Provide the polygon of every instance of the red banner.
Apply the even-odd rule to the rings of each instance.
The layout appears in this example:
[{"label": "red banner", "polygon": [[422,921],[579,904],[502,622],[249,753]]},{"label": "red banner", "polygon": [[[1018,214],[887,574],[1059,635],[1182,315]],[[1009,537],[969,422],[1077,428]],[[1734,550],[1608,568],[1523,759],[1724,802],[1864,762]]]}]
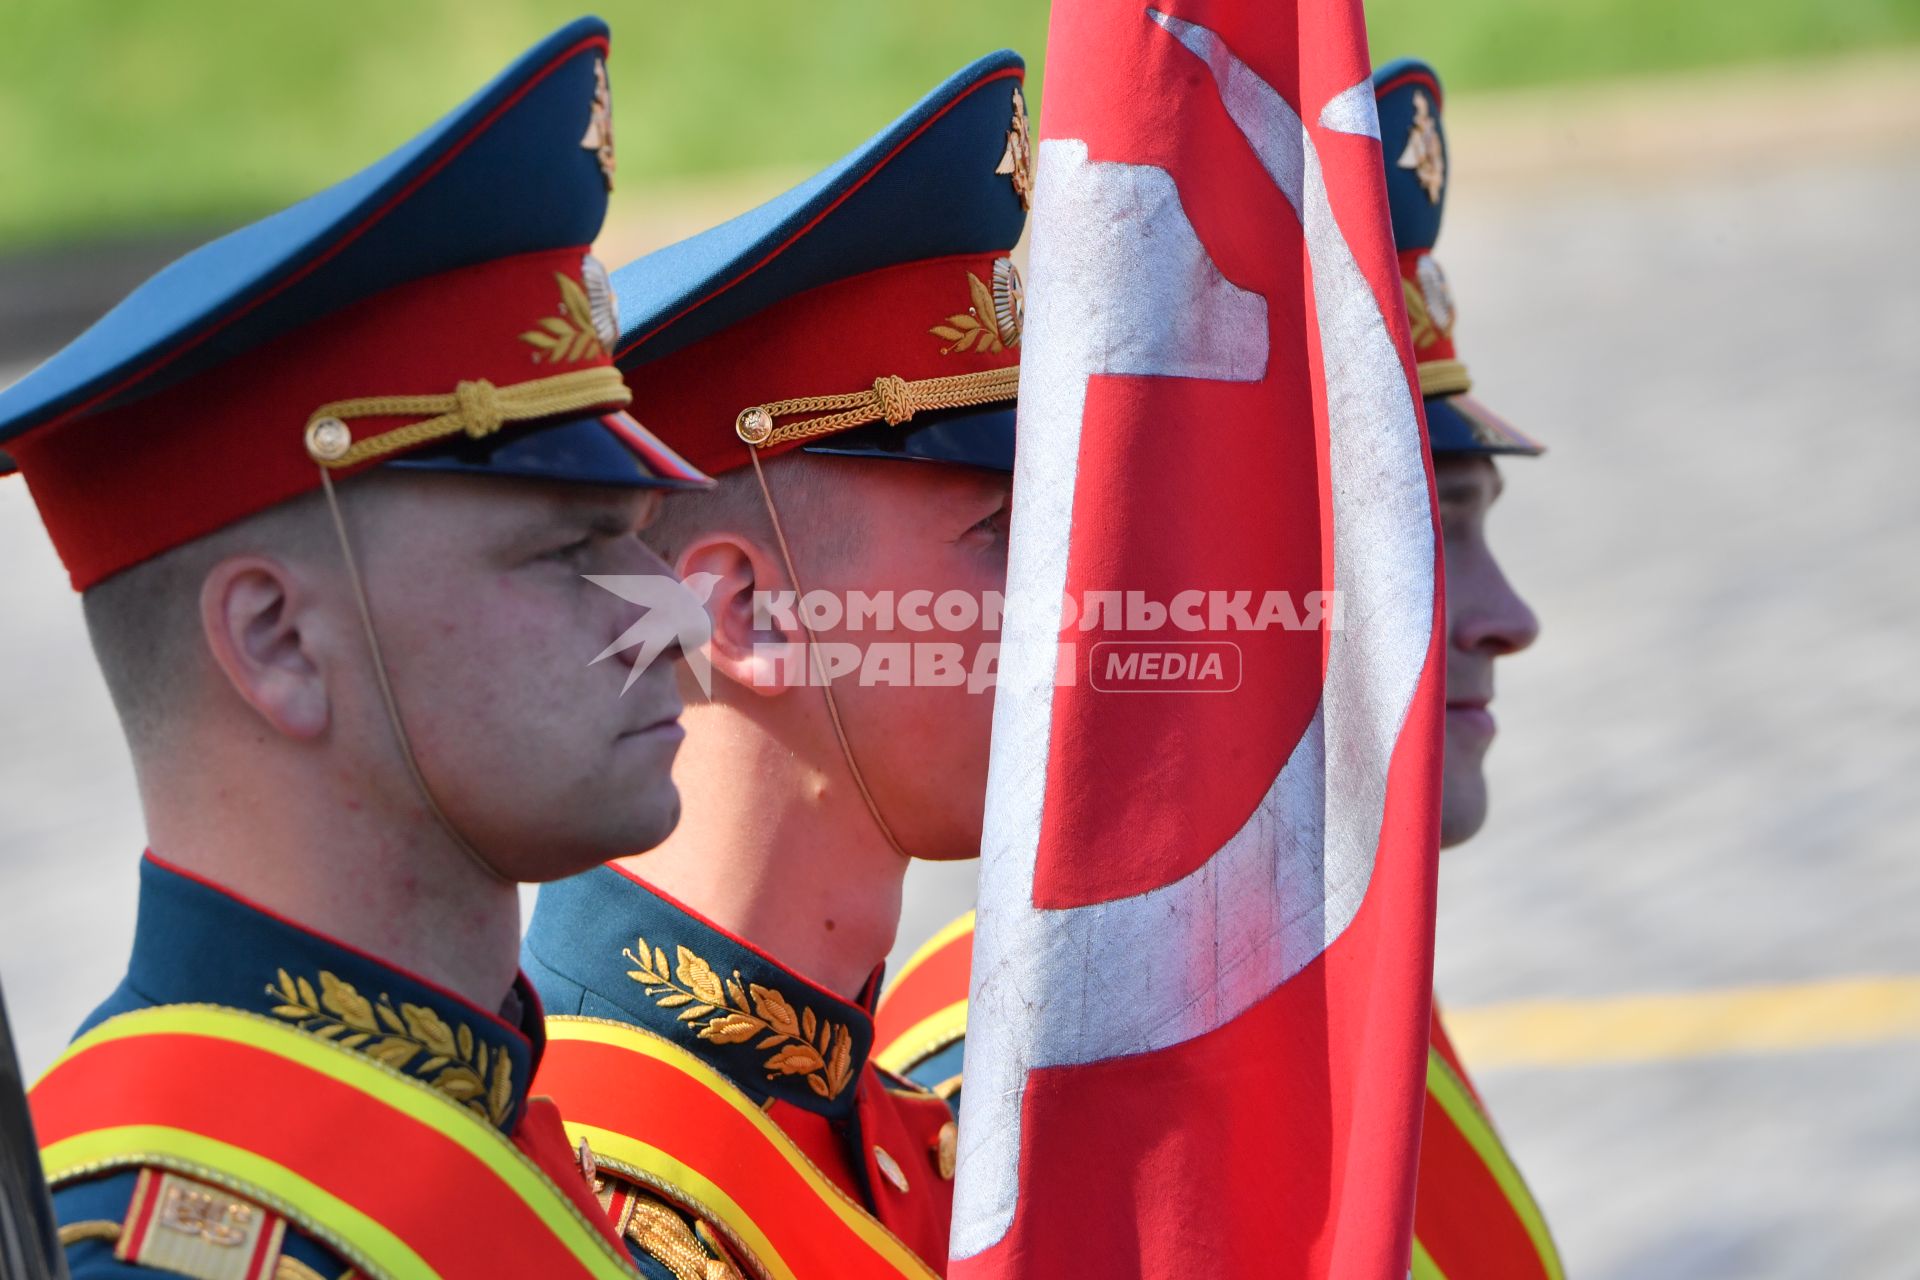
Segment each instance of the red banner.
[{"label": "red banner", "polygon": [[1359,0],[1189,0],[1154,9],[1094,0],[1057,0],[1053,9],[1033,223],[1012,540],[966,1059],[953,1274],[960,1277],[1180,1275],[1405,1276],[1427,1048],[1442,688],[1435,517],[1389,220]]}]

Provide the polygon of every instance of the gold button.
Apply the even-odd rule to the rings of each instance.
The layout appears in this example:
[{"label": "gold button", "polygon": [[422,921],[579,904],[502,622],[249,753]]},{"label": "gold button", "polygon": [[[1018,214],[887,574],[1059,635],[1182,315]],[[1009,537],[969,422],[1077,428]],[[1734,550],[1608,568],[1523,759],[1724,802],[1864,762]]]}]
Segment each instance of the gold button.
[{"label": "gold button", "polygon": [[950,1120],[941,1125],[936,1142],[936,1158],[939,1175],[944,1180],[953,1180],[957,1161],[957,1124]]},{"label": "gold button", "polygon": [[774,425],[773,416],[764,408],[756,406],[742,411],[737,418],[736,429],[738,435],[744,442],[754,446],[762,445],[772,436]]},{"label": "gold button", "polygon": [[876,1165],[884,1177],[897,1191],[904,1193],[908,1191],[909,1185],[907,1178],[894,1158],[883,1148],[875,1143],[873,1150]]},{"label": "gold button", "polygon": [[308,425],[306,433],[306,447],[310,455],[318,461],[327,462],[336,461],[345,456],[352,446],[351,432],[344,422],[335,417],[324,417],[315,420]]}]

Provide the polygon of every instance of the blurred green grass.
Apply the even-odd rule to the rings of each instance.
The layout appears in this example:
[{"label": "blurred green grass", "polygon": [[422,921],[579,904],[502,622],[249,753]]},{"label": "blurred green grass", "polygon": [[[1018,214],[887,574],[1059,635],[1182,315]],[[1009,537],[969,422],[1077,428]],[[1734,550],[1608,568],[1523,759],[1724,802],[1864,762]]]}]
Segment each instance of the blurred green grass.
[{"label": "blurred green grass", "polygon": [[[463,98],[521,49],[580,12],[580,0],[278,0],[3,0],[0,24],[0,247],[223,224],[294,200],[369,163]],[[1047,12],[1042,0],[814,0],[709,0],[701,4],[605,4],[615,35],[613,69],[622,179],[616,208],[643,200],[649,179],[822,163],[854,144],[966,59],[1009,44],[1040,63]],[[1434,61],[1455,91],[1678,70],[1740,61],[1785,60],[1920,40],[1920,0],[1371,0],[1368,6],[1375,57],[1418,53]]]},{"label": "blurred green grass", "polygon": [[1500,88],[1667,73],[1752,62],[1788,62],[1920,42],[1920,0],[1366,0],[1371,50],[1377,62],[1412,54],[1432,60],[1451,90]]}]

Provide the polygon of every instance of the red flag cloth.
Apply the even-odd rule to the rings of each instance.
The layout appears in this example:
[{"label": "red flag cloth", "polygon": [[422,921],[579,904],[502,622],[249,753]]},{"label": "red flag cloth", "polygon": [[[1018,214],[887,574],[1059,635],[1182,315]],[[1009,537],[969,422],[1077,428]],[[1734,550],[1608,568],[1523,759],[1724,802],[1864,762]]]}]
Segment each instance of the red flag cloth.
[{"label": "red flag cloth", "polygon": [[1427,1047],[1440,746],[1441,633],[1432,491],[1389,220],[1359,0],[1171,0],[1158,10],[1095,0],[1055,0],[1038,159],[1010,557],[963,1093],[952,1274],[960,1280],[1034,1276],[1406,1276]]}]

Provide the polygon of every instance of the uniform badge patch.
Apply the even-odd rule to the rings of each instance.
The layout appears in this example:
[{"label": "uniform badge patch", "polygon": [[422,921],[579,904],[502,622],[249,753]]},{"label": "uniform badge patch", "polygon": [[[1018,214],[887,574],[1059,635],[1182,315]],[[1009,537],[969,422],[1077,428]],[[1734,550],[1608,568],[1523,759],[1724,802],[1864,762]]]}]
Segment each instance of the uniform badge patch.
[{"label": "uniform badge patch", "polygon": [[286,1227],[285,1218],[224,1189],[173,1173],[144,1168],[140,1173],[114,1257],[122,1261],[200,1280],[262,1280],[273,1275],[279,1260]]},{"label": "uniform badge patch", "polygon": [[610,89],[604,61],[597,59],[595,63],[596,84],[588,127],[580,142],[582,148],[596,153],[608,191],[613,189],[616,164],[611,106]]},{"label": "uniform badge patch", "polygon": [[1413,171],[1432,204],[1438,204],[1444,193],[1446,181],[1446,165],[1444,148],[1428,97],[1423,91],[1417,90],[1413,94],[1414,115],[1407,142],[1397,162],[1399,168]]},{"label": "uniform badge patch", "polygon": [[1021,88],[1016,85],[1012,91],[1012,117],[1007,137],[1005,150],[995,170],[997,174],[1009,176],[1023,209],[1030,209],[1033,184],[1032,151],[1028,117]]}]

